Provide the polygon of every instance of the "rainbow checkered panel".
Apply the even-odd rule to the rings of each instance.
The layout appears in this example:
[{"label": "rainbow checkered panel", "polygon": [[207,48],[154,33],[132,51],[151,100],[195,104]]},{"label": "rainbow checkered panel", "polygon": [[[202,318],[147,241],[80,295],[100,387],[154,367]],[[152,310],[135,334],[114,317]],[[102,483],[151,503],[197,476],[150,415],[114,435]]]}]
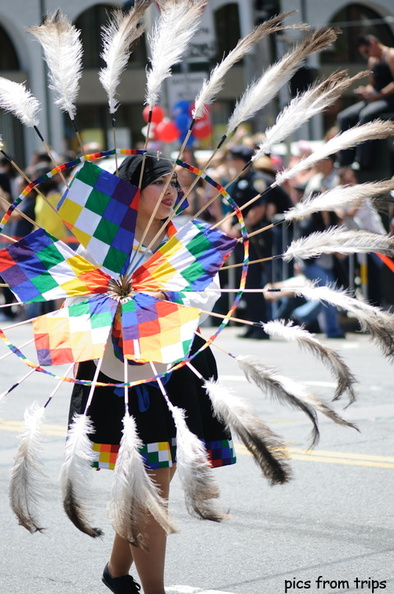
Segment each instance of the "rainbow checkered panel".
[{"label": "rainbow checkered panel", "polygon": [[103,295],[93,297],[87,301],[80,302],[50,313],[37,317],[32,321],[36,349],[39,363],[44,366],[56,365],[102,358],[111,329],[112,322],[116,312],[117,302]]},{"label": "rainbow checkered panel", "polygon": [[[170,445],[168,442],[160,442],[145,444],[140,448],[139,452],[143,459],[145,466],[150,469],[155,469],[165,467],[171,467],[173,464],[173,459],[175,452],[175,438]],[[120,445],[114,444],[104,444],[92,442],[92,449],[95,453],[96,457],[96,461],[91,465],[95,468],[102,469],[107,469],[114,470]]]},{"label": "rainbow checkered panel", "polygon": [[122,274],[127,270],[133,243],[140,193],[138,188],[90,162],[86,162],[74,178],[69,188],[65,193],[58,206],[58,211],[63,221],[79,241],[89,252],[97,263],[111,276]]},{"label": "rainbow checkered panel", "polygon": [[133,285],[136,290],[145,291],[156,289],[174,291],[202,291],[208,286],[217,272],[236,245],[237,240],[196,220],[189,222],[173,236],[133,273],[132,278]]},{"label": "rainbow checkered panel", "polygon": [[0,274],[20,300],[26,303],[41,301],[46,301],[68,297],[79,296],[95,293],[104,293],[107,289],[110,277],[84,258],[76,254],[71,248],[42,229],[38,229],[21,240],[0,251]]},{"label": "rainbow checkered panel", "polygon": [[151,296],[143,294],[136,294],[133,299],[122,304],[121,313],[121,328],[117,327],[118,331],[113,333],[112,337],[116,344],[114,349],[115,353],[123,352],[126,359],[142,362],[154,361],[159,363],[174,363],[183,359],[188,354],[199,320],[199,310],[191,307],[186,307],[167,301],[158,300]]}]

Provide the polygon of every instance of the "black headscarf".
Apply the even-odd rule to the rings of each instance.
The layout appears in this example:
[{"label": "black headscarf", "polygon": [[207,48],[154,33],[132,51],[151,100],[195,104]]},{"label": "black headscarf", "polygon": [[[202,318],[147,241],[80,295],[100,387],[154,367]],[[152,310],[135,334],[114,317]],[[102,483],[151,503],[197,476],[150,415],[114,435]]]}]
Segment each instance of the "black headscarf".
[{"label": "black headscarf", "polygon": [[[157,152],[147,151],[146,156],[141,186],[142,190],[160,177],[170,174],[173,170],[173,162],[169,159],[163,156],[158,156]],[[144,154],[138,154],[136,155],[131,155],[124,159],[119,167],[118,172],[119,177],[138,187],[140,179],[141,168]],[[175,204],[175,209],[177,215],[188,207],[188,201],[183,199],[184,194],[179,183],[177,182],[178,195]],[[176,208],[180,202],[180,208]]]},{"label": "black headscarf", "polygon": [[[173,166],[172,161],[162,156],[157,157],[157,153],[148,151],[146,154],[143,176],[142,180],[141,189],[143,189],[159,178],[172,172]],[[144,157],[143,154],[131,155],[124,159],[118,170],[118,176],[136,186],[140,185],[139,184],[142,162]]]}]

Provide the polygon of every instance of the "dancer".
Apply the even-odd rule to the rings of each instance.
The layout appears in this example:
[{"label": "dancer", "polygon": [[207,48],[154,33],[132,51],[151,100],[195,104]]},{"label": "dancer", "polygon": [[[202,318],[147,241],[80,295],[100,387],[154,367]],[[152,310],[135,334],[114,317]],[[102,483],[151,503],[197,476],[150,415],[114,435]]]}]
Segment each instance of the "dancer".
[{"label": "dancer", "polygon": [[[170,412],[162,396],[157,381],[129,389],[129,412],[135,419],[139,437],[143,443],[141,451],[150,477],[159,488],[162,497],[167,500],[169,496],[170,484],[176,468],[176,428]],[[145,524],[142,528],[147,542],[147,550],[132,545],[119,535],[115,536],[111,557],[103,575],[103,582],[116,594],[129,594],[139,591],[139,587],[128,573],[133,561],[146,594],[164,594],[164,576],[166,533],[152,516],[148,516]],[[166,391],[173,404],[184,409],[188,426],[205,444],[212,466],[232,465],[235,461],[231,436],[222,423],[213,416],[211,403],[200,379],[186,366],[166,377]],[[172,163],[167,159],[153,156],[145,160],[139,211],[137,218],[134,246],[130,246],[136,253],[140,246],[139,241],[160,198],[161,202],[146,238],[146,246],[162,226],[162,220],[167,218],[173,211],[180,189],[176,174],[172,174]],[[105,467],[106,451],[118,451],[122,433],[122,421],[124,413],[123,389],[106,387],[96,387],[93,402],[86,412],[92,420],[94,432],[90,437],[94,449],[103,452],[97,463],[97,467]],[[110,383],[123,381],[123,363],[115,357],[112,349],[107,349],[102,364],[98,381]],[[143,159],[142,155],[128,156],[119,169],[119,176],[134,185],[138,185]],[[205,349],[193,360],[193,365],[206,380],[217,376],[216,365],[210,349]],[[70,417],[84,412],[90,388],[82,385],[75,385],[72,395]],[[206,310],[212,308],[220,293],[194,293],[187,292],[188,303]],[[149,364],[141,365],[129,365],[129,381],[152,376],[152,370]],[[97,366],[92,360],[79,364],[78,378],[92,379]],[[170,235],[174,233],[174,226],[171,222],[161,233],[153,248],[153,252]],[[196,337],[192,348],[195,352],[202,344],[202,340]],[[166,181],[172,175],[171,181],[162,197],[161,192]],[[165,299],[168,295],[157,292],[151,295],[159,299]],[[142,246],[145,260],[152,253]],[[114,464],[116,456],[112,456],[111,468]],[[217,280],[211,286],[218,288]]]}]

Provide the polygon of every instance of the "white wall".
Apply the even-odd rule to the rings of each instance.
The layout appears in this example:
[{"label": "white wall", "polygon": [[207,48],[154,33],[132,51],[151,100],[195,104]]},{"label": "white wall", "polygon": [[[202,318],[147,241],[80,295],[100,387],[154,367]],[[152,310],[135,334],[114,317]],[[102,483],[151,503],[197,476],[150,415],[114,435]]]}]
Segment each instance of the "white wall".
[{"label": "white wall", "polygon": [[[57,0],[17,0],[0,0],[0,23],[7,32],[14,44],[24,75],[22,80],[26,80],[26,85],[40,102],[41,108],[39,115],[39,131],[58,153],[64,150],[62,113],[54,104],[52,92],[49,90],[49,101],[47,105],[47,82],[40,44],[26,31],[27,27],[40,24],[41,20],[41,6],[44,6],[44,14],[53,12],[60,7],[70,20],[74,21],[80,13],[97,4],[113,4],[118,6],[119,2],[95,0],[69,0],[61,2]],[[42,145],[36,133],[30,129],[25,129],[25,140],[26,158],[27,160],[34,150],[42,149]]]},{"label": "white wall", "polygon": [[[281,7],[283,11],[294,10],[295,8],[299,12],[293,17],[294,22],[298,22],[303,18],[310,24],[316,26],[324,25],[328,24],[333,15],[347,5],[356,2],[347,2],[343,0],[331,0],[327,1],[319,0],[306,0],[302,3],[301,0],[281,0]],[[394,7],[392,0],[382,0],[379,2],[359,2],[385,16],[392,16]],[[305,6],[305,14],[301,18],[302,4]]]}]

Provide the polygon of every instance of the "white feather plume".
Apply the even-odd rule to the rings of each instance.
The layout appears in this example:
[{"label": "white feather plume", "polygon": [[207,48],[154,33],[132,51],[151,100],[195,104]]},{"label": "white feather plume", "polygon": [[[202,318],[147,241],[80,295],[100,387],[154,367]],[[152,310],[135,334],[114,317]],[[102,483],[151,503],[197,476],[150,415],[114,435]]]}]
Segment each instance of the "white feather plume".
[{"label": "white feather plume", "polygon": [[315,335],[309,332],[304,328],[300,326],[294,325],[292,321],[285,322],[284,320],[273,320],[263,324],[264,331],[272,337],[278,338],[293,342],[297,342],[301,348],[305,348],[318,357],[323,363],[327,365],[337,378],[337,385],[334,400],[338,399],[344,392],[348,392],[349,396],[349,403],[355,402],[355,394],[353,384],[357,382],[355,377],[340,355],[328,346],[322,344]]},{"label": "white feather plume", "polygon": [[18,519],[20,524],[32,533],[43,530],[37,518],[38,504],[43,495],[42,488],[43,481],[45,477],[41,461],[42,439],[41,429],[45,414],[45,408],[34,403],[25,412],[23,432],[20,437],[20,444],[15,459],[10,482],[9,493],[11,507]]},{"label": "white feather plume", "polygon": [[63,499],[63,506],[68,517],[77,528],[86,534],[93,537],[101,536],[102,532],[100,529],[91,527],[87,517],[88,508],[92,500],[90,493],[90,479],[92,471],[91,466],[96,458],[91,445],[88,435],[94,432],[91,420],[84,414],[76,414],[73,419],[69,431],[65,449],[65,458],[61,470],[60,477]]},{"label": "white feather plume", "polygon": [[264,138],[253,158],[254,161],[266,154],[270,153],[274,144],[281,142],[306,122],[335,102],[352,83],[367,73],[360,73],[356,76],[351,78],[347,76],[346,71],[340,71],[333,74],[323,81],[318,82],[313,85],[303,93],[296,96],[279,114],[274,125],[264,131]]},{"label": "white feather plume", "polygon": [[212,103],[214,98],[222,88],[224,83],[224,78],[230,68],[244,57],[254,45],[270,34],[291,27],[286,27],[281,24],[284,19],[295,11],[287,12],[273,17],[259,25],[243,38],[239,40],[235,48],[229,52],[227,56],[211,71],[209,78],[205,80],[201,89],[195,100],[195,106],[192,114],[193,118],[198,119],[203,115],[206,106]]},{"label": "white feather plume", "polygon": [[278,92],[291,78],[299,68],[305,59],[310,55],[321,50],[334,42],[337,37],[337,31],[333,29],[321,28],[314,32],[309,36],[292,51],[287,53],[284,57],[265,71],[260,78],[249,86],[242,97],[237,103],[233,113],[230,118],[227,126],[226,135],[230,134],[242,123],[253,117],[256,113],[269,103]]},{"label": "white feather plume", "polygon": [[277,370],[263,363],[255,357],[249,356],[238,356],[237,361],[244,373],[248,381],[252,381],[264,392],[284,403],[292,407],[303,411],[309,417],[313,424],[313,428],[310,441],[309,447],[315,446],[319,439],[319,433],[317,421],[316,411],[320,412],[338,424],[353,427],[354,425],[340,417],[330,406],[319,399],[305,386],[294,380],[278,373]]},{"label": "white feather plume", "polygon": [[280,185],[292,178],[300,172],[313,166],[316,162],[345,149],[356,146],[369,140],[381,139],[394,135],[394,122],[377,120],[361,125],[357,125],[350,129],[338,134],[325,143],[310,155],[302,159],[290,169],[286,169],[276,175],[275,185]]},{"label": "white feather plume", "polygon": [[134,417],[126,414],[123,420],[124,429],[114,471],[114,480],[111,500],[108,506],[109,515],[116,533],[132,544],[145,550],[149,549],[149,544],[144,533],[144,528],[148,515],[152,515],[167,533],[177,531],[168,519],[167,504],[160,494],[158,488],[148,475],[145,469],[143,459],[139,451],[142,445],[137,433]]},{"label": "white feather plume", "polygon": [[331,227],[324,231],[311,233],[309,236],[297,239],[292,242],[282,256],[285,261],[289,261],[293,259],[306,259],[319,256],[322,254],[330,254],[339,253],[343,254],[362,253],[380,253],[389,256],[394,256],[394,237],[386,235],[379,234],[364,230],[349,230],[344,227]]},{"label": "white feather plume", "polygon": [[121,75],[127,65],[132,48],[132,46],[142,34],[144,30],[140,23],[143,13],[150,4],[152,0],[140,0],[128,14],[124,14],[122,10],[115,10],[108,24],[102,27],[102,35],[103,49],[101,56],[106,65],[99,72],[99,79],[107,94],[110,114],[114,114],[118,106],[118,102],[116,98],[117,88],[119,84]]},{"label": "white feather plume", "polygon": [[189,429],[185,421],[185,414],[183,410],[177,407],[173,406],[171,410],[175,422],[177,433],[177,474],[179,475],[185,494],[186,505],[190,514],[201,518],[215,521],[219,521],[225,518],[224,514],[212,500],[219,497],[219,488],[213,474],[213,470],[209,462],[206,450],[200,439],[193,433]]},{"label": "white feather plume", "polygon": [[369,332],[373,341],[380,347],[384,355],[390,359],[394,359],[394,314],[385,311],[362,300],[352,297],[344,290],[335,290],[331,287],[327,286],[303,286],[294,289],[295,294],[301,295],[308,300],[317,300],[328,303],[348,312],[356,318],[360,324],[361,330],[365,332]]},{"label": "white feather plume", "polygon": [[29,127],[34,127],[39,125],[38,112],[40,109],[40,103],[25,86],[25,83],[17,83],[3,77],[0,77],[0,108],[15,115],[23,124]]},{"label": "white feather plume", "polygon": [[352,186],[339,186],[315,196],[308,197],[299,202],[292,208],[285,212],[283,216],[287,222],[295,221],[311,214],[322,211],[334,211],[338,209],[354,207],[360,208],[368,204],[370,200],[394,190],[394,179],[375,182],[369,182]]},{"label": "white feather plume", "polygon": [[272,485],[286,483],[290,477],[290,472],[287,462],[285,461],[286,451],[284,444],[278,436],[238,397],[221,383],[210,380],[204,384],[210,398],[215,416],[222,420],[230,431],[235,432],[249,451],[267,479]]},{"label": "white feather plume", "polygon": [[61,110],[69,114],[71,120],[74,120],[76,112],[76,101],[79,90],[79,81],[82,75],[82,57],[83,51],[80,36],[80,32],[58,8],[52,15],[47,15],[41,25],[28,28],[29,32],[40,42],[48,67],[51,84],[49,86],[56,94],[55,102]]},{"label": "white feather plume", "polygon": [[156,22],[150,40],[151,55],[150,60],[151,66],[147,73],[146,104],[152,106],[157,104],[162,82],[171,75],[171,67],[179,61],[187,46],[197,29],[202,11],[208,0],[158,0],[160,11],[160,17]]}]

